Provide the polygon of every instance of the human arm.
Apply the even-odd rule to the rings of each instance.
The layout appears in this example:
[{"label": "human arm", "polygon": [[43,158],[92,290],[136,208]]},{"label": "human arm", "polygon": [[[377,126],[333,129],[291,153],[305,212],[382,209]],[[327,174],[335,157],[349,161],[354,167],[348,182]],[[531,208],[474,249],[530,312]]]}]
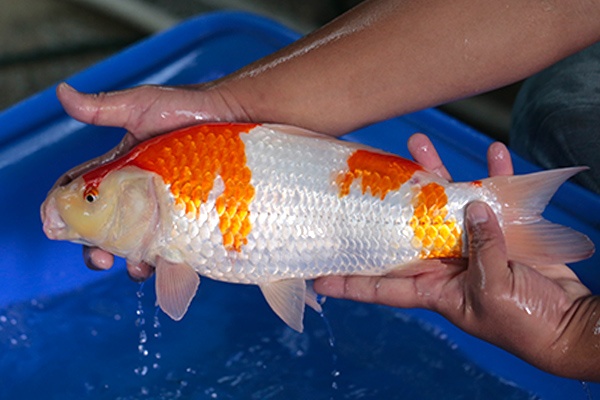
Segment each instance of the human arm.
[{"label": "human arm", "polygon": [[[547,265],[532,267],[507,261],[503,235],[493,212],[484,203],[474,203],[467,208],[466,219],[470,253],[468,262],[453,262],[429,261],[437,264],[438,268],[427,268],[425,273],[408,276],[396,272],[383,277],[328,277],[315,280],[314,289],[323,295],[401,307],[417,307],[437,311],[463,330],[509,351],[539,368],[561,376],[600,382],[600,297],[592,295],[566,265]],[[444,176],[449,177],[430,142],[423,136],[412,137],[409,146],[415,159]],[[489,175],[504,175],[513,173],[509,154],[503,145],[496,143],[488,151]]]},{"label": "human arm", "polygon": [[440,0],[418,1],[379,0],[364,2],[342,16],[293,44],[226,77],[210,84],[180,88],[145,87],[98,97],[79,98],[59,93],[65,107],[73,116],[86,122],[123,126],[136,136],[193,123],[198,119],[230,119],[287,123],[336,135],[379,120],[489,90],[523,78],[600,39],[600,5],[598,1],[580,0],[491,2],[470,0],[446,1]]}]

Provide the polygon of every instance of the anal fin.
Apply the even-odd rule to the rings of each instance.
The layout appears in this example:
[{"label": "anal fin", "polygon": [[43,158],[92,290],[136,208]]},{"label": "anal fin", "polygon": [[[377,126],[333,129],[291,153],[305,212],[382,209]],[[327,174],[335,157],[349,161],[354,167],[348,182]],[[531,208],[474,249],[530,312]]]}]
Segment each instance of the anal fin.
[{"label": "anal fin", "polygon": [[185,314],[196,292],[200,282],[200,278],[194,269],[188,265],[183,263],[173,263],[160,258],[156,262],[156,289],[157,303],[163,311],[173,319],[177,321],[181,320]]}]

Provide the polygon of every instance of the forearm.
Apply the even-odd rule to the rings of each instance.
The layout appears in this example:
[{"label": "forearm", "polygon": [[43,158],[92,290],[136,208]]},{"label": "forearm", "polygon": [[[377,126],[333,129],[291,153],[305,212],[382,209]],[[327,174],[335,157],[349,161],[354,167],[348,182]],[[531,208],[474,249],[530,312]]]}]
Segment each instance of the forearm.
[{"label": "forearm", "polygon": [[442,0],[418,1],[367,1],[336,20],[294,44],[222,80],[219,86],[230,101],[238,103],[253,120],[285,122],[329,133],[338,134],[386,118],[489,90],[520,79],[598,40],[600,32],[596,25],[600,17],[600,5],[590,1],[524,1],[514,0],[499,2],[464,0],[449,2]]}]

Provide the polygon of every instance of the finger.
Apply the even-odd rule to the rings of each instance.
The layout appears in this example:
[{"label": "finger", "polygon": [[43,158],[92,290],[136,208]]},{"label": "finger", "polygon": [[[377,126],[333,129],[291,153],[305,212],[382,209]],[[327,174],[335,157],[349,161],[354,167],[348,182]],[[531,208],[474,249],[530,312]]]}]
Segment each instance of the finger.
[{"label": "finger", "polygon": [[114,257],[113,255],[98,248],[85,246],[83,248],[83,255],[84,261],[88,268],[93,270],[102,271],[110,269],[114,263]]},{"label": "finger", "polygon": [[507,258],[504,237],[495,215],[486,203],[474,202],[466,208],[466,223],[469,246],[469,263],[467,271],[467,289],[472,289],[471,294],[477,296],[480,291],[486,294],[499,289],[506,282],[510,275]]},{"label": "finger", "polygon": [[435,265],[432,265],[430,270],[422,274],[406,276],[401,270],[394,271],[388,275],[372,277],[366,276],[330,276],[316,279],[313,287],[318,293],[326,296],[370,303],[374,303],[403,308],[418,307],[432,308],[439,297],[441,290],[451,277],[456,275],[460,271],[464,270],[464,266],[458,264],[446,264],[436,260]]},{"label": "finger", "polygon": [[442,162],[437,151],[428,137],[421,133],[416,133],[409,138],[407,145],[410,153],[416,162],[422,165],[430,171],[446,179],[451,180],[451,176]]},{"label": "finger", "polygon": [[512,161],[510,153],[506,146],[500,142],[494,142],[488,149],[487,153],[488,167],[488,171],[490,176],[494,176],[501,175],[505,176],[514,174]]},{"label": "finger", "polygon": [[[150,104],[156,100],[156,94],[151,95],[152,90],[144,90],[149,97],[147,101],[140,98],[141,91],[137,89],[93,94],[85,94],[77,91],[71,86],[63,82],[57,86],[57,96],[67,113],[74,118],[83,122],[96,125],[125,127],[132,118],[132,114],[138,108],[145,109]],[[143,105],[140,107],[140,99]]]},{"label": "finger", "polygon": [[138,282],[142,282],[146,280],[152,276],[154,272],[154,268],[150,265],[144,262],[138,263],[133,263],[127,262],[127,270],[130,277],[133,281]]},{"label": "finger", "polygon": [[94,94],[85,94],[77,91],[67,83],[60,83],[57,88],[57,96],[67,113],[74,118],[82,122],[96,125],[122,127],[128,130],[139,140],[144,140],[157,134],[205,120],[215,120],[213,116],[193,109],[196,102],[193,95],[202,96],[201,92],[190,90],[147,85],[125,90]]},{"label": "finger", "polygon": [[413,307],[417,296],[414,290],[414,284],[412,284],[412,278],[398,278],[355,276],[331,276],[316,279],[314,283],[314,288],[316,292],[324,296],[370,303],[383,304],[398,307]]}]

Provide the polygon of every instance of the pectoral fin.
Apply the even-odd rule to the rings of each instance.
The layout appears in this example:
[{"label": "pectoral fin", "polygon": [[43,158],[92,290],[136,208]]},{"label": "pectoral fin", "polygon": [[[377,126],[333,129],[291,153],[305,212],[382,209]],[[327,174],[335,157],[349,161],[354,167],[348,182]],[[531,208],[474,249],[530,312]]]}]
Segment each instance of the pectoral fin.
[{"label": "pectoral fin", "polygon": [[190,265],[179,263],[173,263],[159,258],[156,264],[156,287],[157,303],[163,311],[173,319],[177,321],[181,320],[185,314],[196,292],[200,282],[199,276]]},{"label": "pectoral fin", "polygon": [[293,329],[299,332],[303,332],[303,322],[304,308],[306,296],[306,282],[302,279],[288,279],[265,284],[259,285],[266,300],[275,313],[289,326]]}]

